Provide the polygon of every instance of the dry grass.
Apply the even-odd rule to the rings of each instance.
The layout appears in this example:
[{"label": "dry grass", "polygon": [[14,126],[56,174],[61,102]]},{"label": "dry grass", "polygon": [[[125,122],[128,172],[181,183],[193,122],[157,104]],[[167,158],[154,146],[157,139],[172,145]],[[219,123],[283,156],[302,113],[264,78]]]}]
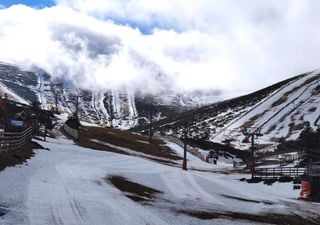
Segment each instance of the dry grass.
[{"label": "dry grass", "polygon": [[13,166],[27,162],[27,159],[29,159],[34,156],[34,154],[33,150],[36,149],[43,149],[43,147],[38,144],[34,142],[30,142],[20,149],[15,151],[5,152],[1,153],[0,156],[0,170],[4,170],[6,167],[10,167]]},{"label": "dry grass", "polygon": [[308,109],[309,110],[307,111],[311,113],[316,111],[317,109],[317,107],[312,107]]},{"label": "dry grass", "polygon": [[295,87],[291,90],[285,93],[284,94],[284,95],[272,104],[272,108],[273,107],[280,105],[288,100],[288,96],[293,93],[300,89],[303,85],[304,86],[308,85],[314,81],[319,79],[319,75],[316,76],[311,78],[305,81],[304,84],[300,86],[300,85]]},{"label": "dry grass", "polygon": [[114,186],[126,194],[127,197],[137,202],[152,201],[158,194],[162,194],[163,193],[159,191],[149,187],[130,181],[123,177],[119,176],[111,176],[107,178],[106,179],[107,182],[111,182]]},{"label": "dry grass", "polygon": [[[232,221],[246,221],[256,223],[282,225],[315,225],[319,224],[318,221],[319,218],[313,219],[305,219],[298,215],[269,214],[263,214],[259,215],[239,212],[218,211],[210,210],[196,210],[176,209],[176,206],[171,208],[178,214],[182,214],[197,218],[201,220],[205,220],[224,219]],[[119,176],[112,176],[105,178],[105,181],[114,185],[118,189],[123,192],[126,196],[136,202],[139,202],[143,204],[147,204],[153,201],[157,198],[159,198],[159,195],[163,194],[161,191],[133,182],[123,177]],[[240,198],[236,196],[223,195],[227,198],[250,203],[255,204],[261,204],[272,205],[272,202],[264,201],[260,201],[249,199]]]},{"label": "dry grass", "polygon": [[305,122],[297,124],[296,124],[292,122],[292,123],[289,124],[289,131],[286,137],[286,138],[290,137],[293,133],[295,131],[300,131],[304,129],[305,123]]},{"label": "dry grass", "polygon": [[258,118],[262,116],[268,111],[265,111],[259,114],[256,114],[256,115],[252,117],[241,126],[241,128],[245,128],[252,127],[255,123],[257,119],[260,119]]},{"label": "dry grass", "polygon": [[276,129],[277,125],[276,124],[272,124],[274,125],[270,126],[266,133],[267,134],[269,134]]},{"label": "dry grass", "polygon": [[268,205],[273,205],[273,203],[272,202],[264,201],[260,201],[249,199],[242,198],[235,196],[226,195],[222,195],[223,197],[231,199],[240,201],[244,202],[259,203],[259,204],[262,203]]},{"label": "dry grass", "polygon": [[[143,153],[150,156],[149,160],[150,159],[155,160],[162,163],[173,164],[172,160],[181,160],[181,157],[177,156],[170,148],[166,147],[163,141],[155,138],[154,137],[150,143],[148,141],[148,137],[130,132],[110,128],[90,127],[85,127],[80,129],[80,140],[75,140],[76,143],[81,146],[98,150],[114,152],[128,155],[128,153],[115,148],[109,147],[103,144],[106,143],[117,146],[127,148],[138,153]],[[98,143],[92,140],[98,140],[102,143]],[[158,159],[153,158],[158,156]]]},{"label": "dry grass", "polygon": [[286,94],[280,98],[276,101],[272,103],[271,107],[275,107],[284,103],[288,100],[288,98],[289,92],[286,92],[288,93],[284,93]]}]

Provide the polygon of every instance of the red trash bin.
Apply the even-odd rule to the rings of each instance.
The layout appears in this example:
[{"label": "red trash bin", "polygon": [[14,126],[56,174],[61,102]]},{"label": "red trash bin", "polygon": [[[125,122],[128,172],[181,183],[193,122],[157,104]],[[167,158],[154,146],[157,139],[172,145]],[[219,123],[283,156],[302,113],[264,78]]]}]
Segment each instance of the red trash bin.
[{"label": "red trash bin", "polygon": [[303,180],[302,179],[301,184],[300,199],[307,200],[310,198],[311,192],[312,191],[311,186],[311,182],[309,181]]}]

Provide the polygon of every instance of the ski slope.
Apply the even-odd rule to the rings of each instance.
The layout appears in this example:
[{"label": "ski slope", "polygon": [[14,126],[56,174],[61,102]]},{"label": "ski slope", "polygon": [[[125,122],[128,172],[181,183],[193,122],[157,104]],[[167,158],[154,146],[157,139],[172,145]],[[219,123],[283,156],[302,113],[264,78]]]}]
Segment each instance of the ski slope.
[{"label": "ski slope", "polygon": [[[233,137],[235,139],[234,143],[241,143],[245,137],[242,133],[243,129],[252,127],[256,129],[259,129],[264,136],[260,142],[267,144],[276,144],[278,139],[284,138],[288,140],[293,139],[291,140],[297,139],[305,124],[309,122],[311,126],[316,129],[315,123],[320,114],[320,108],[316,106],[320,104],[320,79],[319,70],[312,73],[292,82],[269,96],[264,100],[253,107],[246,113],[236,118],[227,125],[217,134],[212,137],[212,141],[221,141],[229,137]],[[245,143],[243,147],[247,148],[248,147]]]},{"label": "ski slope", "polygon": [[[143,158],[93,150],[77,146],[70,140],[60,137],[56,139],[48,138],[47,142],[37,141],[48,150],[36,150],[36,155],[24,165],[8,168],[0,173],[0,211],[6,214],[0,218],[0,224],[12,225],[16,224],[23,225],[123,225],[131,224],[135,225],[202,224],[258,224],[251,221],[229,218],[221,218],[209,220],[203,220],[178,212],[186,210],[190,211],[205,210],[215,212],[232,212],[258,215],[271,214],[299,215],[306,218],[314,218],[318,216],[320,204],[297,201],[298,191],[292,191],[292,183],[275,183],[272,187],[261,184],[250,184],[237,180],[242,177],[248,177],[248,175],[205,172],[198,172],[196,168],[203,169],[206,165],[195,157],[188,156],[194,170],[184,171],[179,168],[160,164]],[[118,175],[135,182],[162,192],[152,202],[145,204],[133,201],[125,196],[125,194],[106,181],[107,177]],[[172,143],[167,143],[176,151],[181,153],[182,149]],[[246,200],[238,200],[231,198],[234,197]],[[208,169],[212,169],[212,165],[208,165]]]}]

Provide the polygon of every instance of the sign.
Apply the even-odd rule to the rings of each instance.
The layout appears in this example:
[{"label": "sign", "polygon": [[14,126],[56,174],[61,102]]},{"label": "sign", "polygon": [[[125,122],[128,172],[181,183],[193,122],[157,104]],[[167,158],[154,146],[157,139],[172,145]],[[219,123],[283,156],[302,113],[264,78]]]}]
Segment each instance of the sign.
[{"label": "sign", "polygon": [[11,120],[11,125],[13,126],[22,127],[24,123],[23,121],[15,120]]}]

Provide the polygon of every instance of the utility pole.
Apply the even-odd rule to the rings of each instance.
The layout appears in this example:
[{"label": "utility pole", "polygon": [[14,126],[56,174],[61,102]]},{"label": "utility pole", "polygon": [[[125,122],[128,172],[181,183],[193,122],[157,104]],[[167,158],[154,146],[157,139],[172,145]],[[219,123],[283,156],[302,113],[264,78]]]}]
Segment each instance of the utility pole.
[{"label": "utility pole", "polygon": [[261,128],[253,127],[249,128],[246,128],[243,133],[244,135],[252,137],[251,138],[251,168],[250,166],[251,172],[251,180],[254,176],[255,168],[255,164],[254,155],[255,145],[254,140],[255,142],[255,137],[262,136],[261,132]]},{"label": "utility pole", "polygon": [[76,96],[76,109],[75,114],[76,118],[78,118],[78,114],[79,104],[79,97],[81,97],[78,93]]},{"label": "utility pole", "polygon": [[152,128],[153,124],[152,125],[153,121],[153,112],[151,106],[149,109],[149,142],[153,141],[152,140],[153,132]]},{"label": "utility pole", "polygon": [[58,107],[58,92],[55,92],[55,110],[57,113],[58,109],[57,111]]},{"label": "utility pole", "polygon": [[184,139],[183,137],[184,141],[184,154],[182,168],[183,170],[187,170],[187,128],[184,128]]},{"label": "utility pole", "polygon": [[54,108],[55,113],[58,113],[58,97],[59,93],[56,89],[54,93],[55,101],[55,110]]}]

